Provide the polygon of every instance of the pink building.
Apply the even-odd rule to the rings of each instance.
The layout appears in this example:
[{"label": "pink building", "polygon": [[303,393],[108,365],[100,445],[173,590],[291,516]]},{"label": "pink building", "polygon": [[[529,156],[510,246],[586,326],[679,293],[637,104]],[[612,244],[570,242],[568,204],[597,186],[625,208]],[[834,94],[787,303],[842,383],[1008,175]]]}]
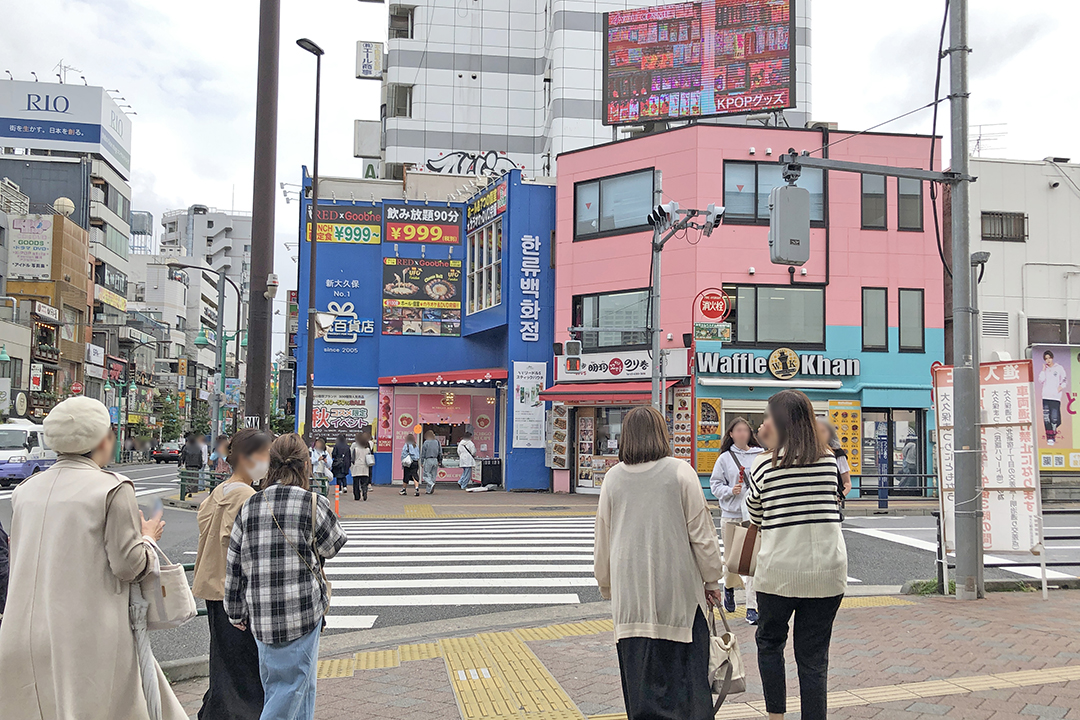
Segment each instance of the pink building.
[{"label": "pink building", "polygon": [[[583,344],[581,357],[556,357],[557,383],[544,398],[565,403],[568,431],[564,471],[556,474],[556,488],[596,492],[617,448],[622,412],[648,400],[649,337],[639,330],[648,324],[651,231],[644,219],[658,197],[686,208],[727,207],[723,224],[707,239],[695,231],[669,241],[662,256],[662,347],[667,351],[668,405],[677,452],[696,464],[705,481],[712,469],[726,423],[740,415],[759,423],[767,398],[783,386],[806,390],[820,414],[834,417],[858,487],[875,494],[881,477],[898,494],[922,494],[929,483],[930,365],[943,357],[942,265],[938,253],[927,183],[889,177],[804,169],[798,183],[811,195],[811,259],[802,269],[770,264],[768,243],[769,191],[783,182],[777,158],[791,148],[837,159],[926,169],[931,153],[929,136],[844,133],[839,131],[696,125],[560,155],[557,191],[555,341],[571,341],[570,327],[604,329],[573,333]],[[699,332],[731,332],[729,341],[691,340],[695,321],[717,320],[702,314],[697,299],[708,288],[722,289],[728,298],[730,326],[706,325]]]}]

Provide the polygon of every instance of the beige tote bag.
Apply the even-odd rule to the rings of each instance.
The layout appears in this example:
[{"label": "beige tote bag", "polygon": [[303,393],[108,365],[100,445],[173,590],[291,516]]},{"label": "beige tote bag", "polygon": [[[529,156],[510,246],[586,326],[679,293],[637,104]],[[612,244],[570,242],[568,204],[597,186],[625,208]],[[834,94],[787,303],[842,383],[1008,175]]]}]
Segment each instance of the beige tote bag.
[{"label": "beige tote bag", "polygon": [[728,572],[742,576],[751,576],[755,574],[757,558],[760,547],[760,527],[749,521],[744,521],[740,523],[725,523],[724,527],[725,531],[724,544],[725,567]]},{"label": "beige tote bag", "polygon": [[[158,630],[176,628],[197,616],[196,602],[187,580],[186,573],[181,564],[172,564],[157,544],[144,536],[143,541],[147,543],[155,550],[154,558],[155,570],[140,583],[143,596],[149,604],[146,624],[148,630]],[[159,560],[158,555],[164,560],[164,564]]]}]

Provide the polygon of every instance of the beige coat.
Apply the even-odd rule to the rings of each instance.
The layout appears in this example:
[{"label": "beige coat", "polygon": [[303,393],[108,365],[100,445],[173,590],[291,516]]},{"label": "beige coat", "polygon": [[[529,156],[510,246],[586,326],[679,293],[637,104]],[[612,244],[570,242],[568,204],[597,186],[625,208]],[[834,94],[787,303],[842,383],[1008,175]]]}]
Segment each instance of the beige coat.
[{"label": "beige coat", "polygon": [[[150,566],[152,549],[142,541],[138,507],[132,483],[80,456],[63,456],[53,467],[26,480],[12,494],[10,587],[4,621],[0,629],[0,716],[21,720],[148,720],[148,713],[141,683],[133,633],[129,620],[129,583],[141,578]],[[187,717],[158,667],[164,720],[181,720]]]}]

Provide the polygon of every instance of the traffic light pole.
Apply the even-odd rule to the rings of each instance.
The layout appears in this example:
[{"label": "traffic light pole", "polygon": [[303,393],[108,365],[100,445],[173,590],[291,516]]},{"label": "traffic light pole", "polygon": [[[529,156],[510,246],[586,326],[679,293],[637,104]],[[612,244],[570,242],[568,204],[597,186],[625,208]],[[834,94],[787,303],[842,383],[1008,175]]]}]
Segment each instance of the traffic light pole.
[{"label": "traffic light pole", "polygon": [[663,362],[661,351],[660,289],[661,285],[661,258],[664,245],[671,235],[666,238],[661,238],[661,231],[659,227],[654,227],[651,250],[652,254],[651,301],[652,316],[650,320],[651,325],[652,373],[651,401],[653,406],[662,413],[664,412],[662,378]]}]

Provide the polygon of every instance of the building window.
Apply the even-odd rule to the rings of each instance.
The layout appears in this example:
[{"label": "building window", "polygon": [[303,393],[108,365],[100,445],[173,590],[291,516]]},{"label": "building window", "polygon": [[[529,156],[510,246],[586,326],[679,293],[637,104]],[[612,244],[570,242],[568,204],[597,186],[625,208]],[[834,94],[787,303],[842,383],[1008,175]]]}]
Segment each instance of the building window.
[{"label": "building window", "polygon": [[392,40],[395,39],[412,39],[414,30],[414,8],[400,5],[392,5],[389,10],[388,38]]},{"label": "building window", "polygon": [[128,238],[118,230],[107,223],[98,229],[104,234],[104,245],[112,251],[122,258],[127,258],[129,253],[129,245]]},{"label": "building window", "polygon": [[502,220],[499,219],[470,234],[468,238],[468,313],[474,313],[499,305],[501,301],[502,270],[501,265],[503,246]]},{"label": "building window", "polygon": [[1027,238],[1027,217],[1025,213],[1015,212],[985,212],[981,212],[981,236],[983,240],[990,240],[1020,242],[1025,242]]},{"label": "building window", "polygon": [[596,179],[575,184],[575,240],[587,239],[648,230],[647,217],[653,205],[654,189],[654,172],[650,169]]},{"label": "building window", "polygon": [[63,324],[60,330],[62,339],[71,342],[79,342],[83,336],[82,332],[83,312],[64,305],[63,310]]},{"label": "building window", "polygon": [[602,350],[644,348],[649,347],[649,333],[644,330],[649,325],[648,318],[650,293],[648,289],[592,295],[575,296],[573,300],[574,326],[585,328],[599,328],[595,331],[584,330],[579,334],[584,349],[587,353]]},{"label": "building window", "polygon": [[404,164],[400,163],[383,163],[383,169],[384,179],[404,181]]},{"label": "building window", "polygon": [[213,229],[214,227],[214,221],[212,220],[207,220],[206,225],[207,229]]},{"label": "building window", "polygon": [[1069,327],[1068,340],[1066,337],[1064,320],[1046,319],[1028,319],[1027,324],[1028,332],[1027,345],[1046,344],[1080,344],[1080,320],[1071,320],[1067,323]]},{"label": "building window", "polygon": [[870,351],[883,352],[888,350],[888,336],[887,301],[888,293],[886,288],[868,287],[862,289],[862,347],[864,351]]},{"label": "building window", "polygon": [[886,177],[882,175],[862,174],[861,179],[862,194],[861,207],[863,229],[876,229],[883,230],[887,229],[886,194]]},{"label": "building window", "polygon": [[909,231],[923,231],[923,184],[921,180],[909,178],[897,178],[898,204],[898,229]]},{"label": "building window", "polygon": [[925,352],[925,332],[924,289],[906,289],[902,288],[898,290],[899,340],[899,348],[901,352]]},{"label": "building window", "polygon": [[387,87],[387,101],[389,117],[400,118],[408,118],[412,117],[412,98],[413,86],[409,85],[395,84],[389,84]]},{"label": "building window", "polygon": [[[772,189],[787,184],[783,179],[781,166],[773,164],[733,161],[724,162],[724,190],[725,222],[768,225],[770,217],[769,200]],[[821,169],[804,168],[796,185],[810,191],[810,217],[812,226],[824,227],[824,175]]]},{"label": "building window", "polygon": [[120,271],[105,263],[99,263],[95,268],[94,282],[99,285],[120,295],[126,298],[127,294],[128,279],[126,275]]},{"label": "building window", "polygon": [[825,337],[825,293],[823,287],[762,286],[725,286],[725,290],[732,301],[732,309],[727,321],[732,324],[732,343],[737,345],[774,347],[780,345],[814,348],[824,347]]},{"label": "building window", "polygon": [[11,378],[11,389],[21,389],[22,369],[23,362],[21,358],[11,357],[8,361],[0,362],[0,378]]}]

